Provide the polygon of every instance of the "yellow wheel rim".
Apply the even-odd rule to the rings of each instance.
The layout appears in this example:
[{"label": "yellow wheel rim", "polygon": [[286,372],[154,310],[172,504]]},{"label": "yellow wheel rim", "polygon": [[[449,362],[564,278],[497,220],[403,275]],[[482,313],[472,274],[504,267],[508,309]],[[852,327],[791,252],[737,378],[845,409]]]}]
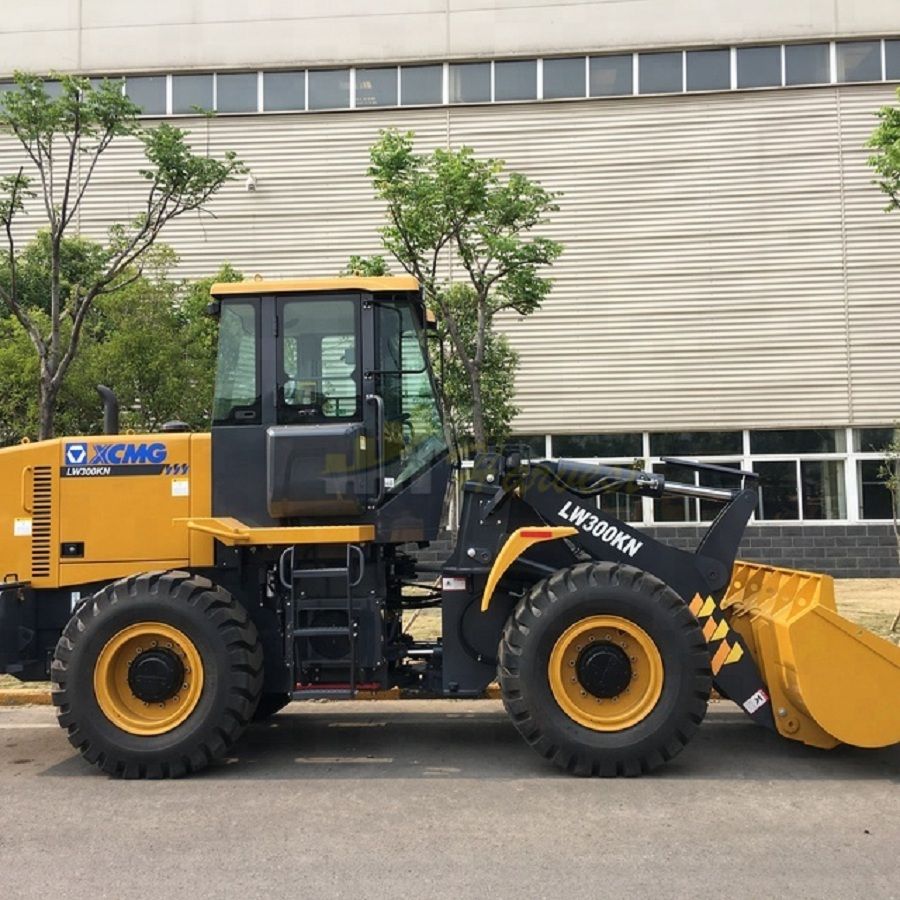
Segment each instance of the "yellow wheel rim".
[{"label": "yellow wheel rim", "polygon": [[[624,730],[641,722],[655,707],[662,693],[664,674],[662,658],[654,641],[643,629],[628,619],[610,615],[597,615],[580,620],[565,630],[555,643],[548,664],[548,677],[553,696],[560,707],[573,721],[594,731],[609,732]],[[625,687],[614,697],[601,697],[590,692],[581,682],[579,676],[579,661],[584,653],[599,644],[612,645],[616,654],[623,652],[630,666],[630,676]]]},{"label": "yellow wheel rim", "polygon": [[[95,664],[93,682],[95,696],[102,712],[115,725],[128,733],[146,736],[163,734],[183,723],[196,708],[203,688],[203,667],[199,653],[191,640],[177,628],[161,622],[143,622],[126,627],[113,636],[102,649]],[[135,695],[129,683],[129,668],[141,655],[152,650],[163,650],[175,655],[183,671],[183,677],[174,694],[160,702],[148,702]]]}]

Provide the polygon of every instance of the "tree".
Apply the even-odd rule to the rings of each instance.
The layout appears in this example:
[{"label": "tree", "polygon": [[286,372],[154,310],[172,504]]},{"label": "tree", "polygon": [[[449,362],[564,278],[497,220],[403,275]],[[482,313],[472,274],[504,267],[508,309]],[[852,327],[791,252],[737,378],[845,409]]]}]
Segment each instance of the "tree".
[{"label": "tree", "polygon": [[[511,423],[518,411],[514,401],[513,389],[518,357],[504,334],[490,328],[485,332],[483,362],[481,369],[480,389],[484,426],[484,440],[486,445],[500,445],[508,436]],[[452,346],[452,340],[444,321],[439,319],[438,326],[441,351],[437,360],[432,356],[439,379],[445,417],[449,422],[456,446],[464,446],[469,436],[474,435],[474,419],[473,396],[468,373],[457,354],[444,352],[445,347]],[[445,292],[445,304],[455,312],[455,319],[459,333],[466,346],[474,347],[477,319],[467,313],[474,303],[471,287],[463,282],[449,285]]]},{"label": "tree", "polygon": [[370,257],[363,257],[359,255],[352,255],[349,260],[347,265],[341,274],[345,276],[372,277],[377,277],[384,276],[389,274],[389,268],[387,263],[383,256],[379,255],[374,255]]},{"label": "tree", "polygon": [[[869,139],[868,146],[878,151],[868,159],[868,163],[876,172],[878,176],[874,183],[888,196],[889,202],[885,210],[889,212],[900,208],[900,106],[884,106],[877,113],[880,123]],[[900,98],[900,88],[898,88],[898,98]]]},{"label": "tree", "polygon": [[[164,422],[177,417],[196,429],[208,427],[215,375],[217,323],[206,314],[212,281],[240,281],[241,275],[226,265],[213,277],[187,283],[170,277],[175,254],[159,243],[154,249],[153,266],[146,265],[143,275],[120,289],[98,298],[84,328],[79,351],[60,390],[56,419],[59,429],[67,434],[97,434],[102,428],[102,410],[95,386],[101,382],[113,388],[121,403],[121,427],[140,432],[157,429]],[[39,399],[33,387],[38,375],[38,360],[28,336],[13,316],[0,309],[0,445],[37,435],[39,427]],[[37,304],[45,298],[44,284],[47,274],[45,235],[38,235],[23,251],[19,282],[33,286],[23,294],[23,304]],[[62,248],[64,285],[92,253],[91,242],[78,238],[66,238]],[[38,308],[31,314],[45,316]]]},{"label": "tree", "polygon": [[[884,449],[884,460],[879,471],[879,476],[885,487],[890,492],[891,500],[892,524],[896,547],[898,560],[900,564],[900,426],[895,426],[890,443]],[[891,632],[896,631],[900,622],[900,613],[899,611],[891,626]]]},{"label": "tree", "polygon": [[[555,195],[519,173],[505,173],[502,161],[477,158],[470,147],[419,154],[414,153],[412,132],[385,131],[371,149],[369,171],[378,196],[387,206],[386,223],[380,231],[384,247],[420,284],[450,347],[452,360],[462,373],[469,396],[471,429],[476,451],[486,449],[490,431],[501,435],[512,416],[514,357],[493,332],[496,316],[507,310],[525,317],[538,309],[551,288],[551,281],[540,274],[542,268],[553,264],[562,251],[561,245],[545,237],[533,236],[533,230],[546,222],[547,214],[558,209]],[[489,367],[502,359],[507,368],[489,393],[502,399],[498,421],[488,426],[485,381]],[[459,410],[461,391],[455,386],[444,394],[455,394]],[[454,272],[462,272],[461,280],[450,277],[452,259]]]},{"label": "tree", "polygon": [[[0,130],[17,140],[29,164],[0,177],[0,226],[6,237],[6,282],[0,290],[0,297],[29,338],[37,353],[40,407],[39,438],[53,436],[58,399],[66,376],[77,354],[88,314],[97,299],[137,281],[165,224],[186,212],[202,209],[229,178],[246,170],[231,151],[221,160],[194,154],[188,145],[188,133],[165,123],[148,129],[138,121],[139,108],[123,94],[121,82],[102,81],[96,88],[88,79],[62,75],[54,97],[47,92],[42,78],[17,72],[15,90],[5,93],[0,110]],[[82,276],[84,280],[65,286],[62,275],[64,238],[77,224],[78,214],[100,160],[114,142],[129,138],[142,143],[148,165],[137,173],[146,183],[146,194],[139,213],[129,221],[111,224],[107,241],[99,247]],[[49,244],[48,292],[40,310],[25,302],[18,272],[23,261],[16,244],[15,224],[35,197],[44,211]]]}]

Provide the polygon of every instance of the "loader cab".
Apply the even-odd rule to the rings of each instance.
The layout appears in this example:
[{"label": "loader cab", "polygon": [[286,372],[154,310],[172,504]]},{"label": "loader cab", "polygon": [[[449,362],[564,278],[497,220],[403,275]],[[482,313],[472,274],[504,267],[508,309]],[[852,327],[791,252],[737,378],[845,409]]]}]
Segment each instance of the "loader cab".
[{"label": "loader cab", "polygon": [[212,293],[219,320],[218,360],[212,418],[213,513],[256,525],[285,524],[375,523],[377,541],[429,540],[435,536],[449,473],[448,453],[426,346],[425,312],[417,282],[408,277],[346,278],[324,280],[260,281],[214,285]]}]

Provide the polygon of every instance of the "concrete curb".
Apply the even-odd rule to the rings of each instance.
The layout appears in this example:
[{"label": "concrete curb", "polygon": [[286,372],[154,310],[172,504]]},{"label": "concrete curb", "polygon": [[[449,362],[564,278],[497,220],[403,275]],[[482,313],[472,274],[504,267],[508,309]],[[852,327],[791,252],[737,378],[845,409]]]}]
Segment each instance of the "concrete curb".
[{"label": "concrete curb", "polygon": [[51,694],[49,689],[0,689],[0,707],[11,707],[33,705],[51,705]]}]

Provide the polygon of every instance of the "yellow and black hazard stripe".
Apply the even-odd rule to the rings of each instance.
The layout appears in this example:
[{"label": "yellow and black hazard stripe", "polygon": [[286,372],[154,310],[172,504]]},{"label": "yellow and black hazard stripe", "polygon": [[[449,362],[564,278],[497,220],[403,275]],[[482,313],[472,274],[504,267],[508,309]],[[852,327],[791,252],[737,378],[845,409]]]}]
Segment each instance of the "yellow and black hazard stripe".
[{"label": "yellow and black hazard stripe", "polygon": [[709,645],[712,672],[715,677],[724,666],[738,662],[744,656],[744,650],[736,634],[733,633],[714,599],[709,596],[704,599],[697,593],[689,605],[690,610],[700,623],[704,637]]}]

